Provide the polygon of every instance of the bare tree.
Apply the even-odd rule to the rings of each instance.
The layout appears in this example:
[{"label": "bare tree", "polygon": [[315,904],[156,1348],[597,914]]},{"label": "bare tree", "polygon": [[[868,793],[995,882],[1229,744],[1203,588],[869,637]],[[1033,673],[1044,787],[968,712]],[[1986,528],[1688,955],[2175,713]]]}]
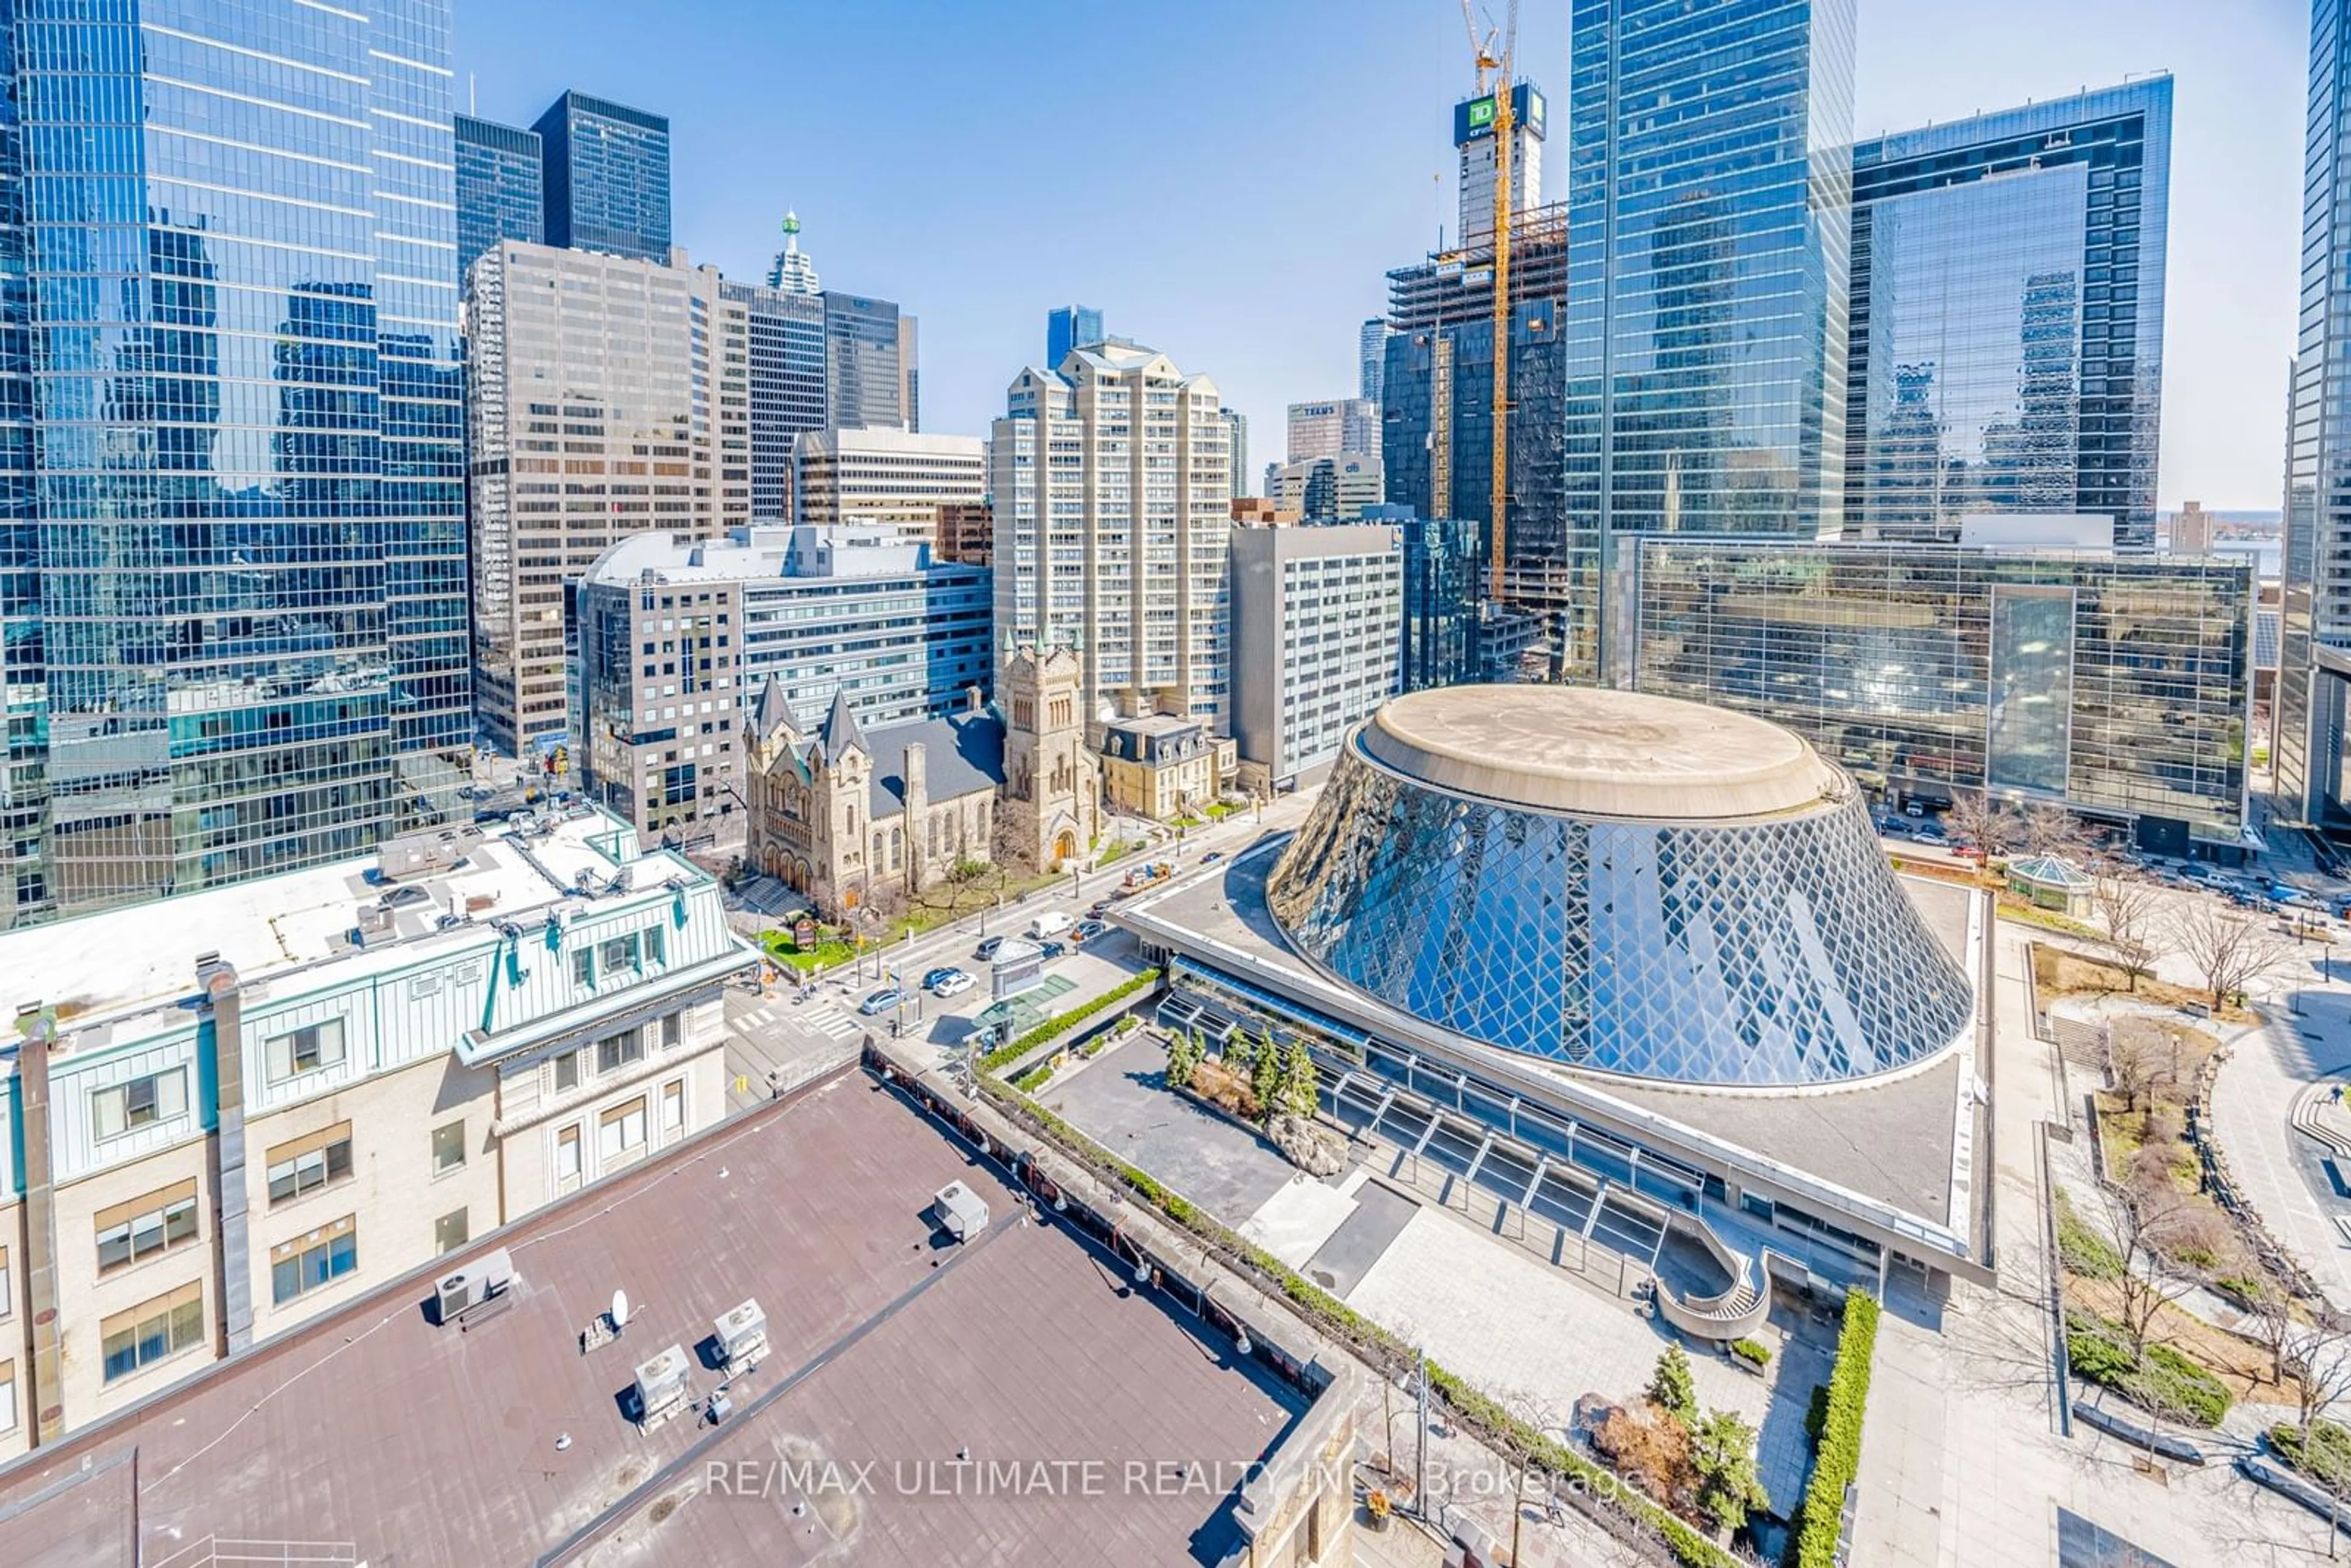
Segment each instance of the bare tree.
[{"label": "bare tree", "polygon": [[2351,1324],[2335,1321],[2296,1327],[2285,1350],[2285,1365],[2298,1380],[2297,1416],[2307,1447],[2314,1443],[2313,1424],[2351,1395]]},{"label": "bare tree", "polygon": [[[1506,1410],[1541,1437],[1563,1430],[1567,1423],[1555,1404],[1535,1391],[1524,1388],[1506,1393],[1501,1400]],[[1528,1445],[1514,1443],[1508,1446],[1512,1468],[1512,1529],[1509,1560],[1513,1565],[1521,1562],[1520,1537],[1525,1511],[1525,1484],[1535,1467],[1535,1454]]]},{"label": "bare tree", "polygon": [[2127,976],[2132,991],[2150,970],[2154,953],[2152,939],[2161,899],[2158,884],[2120,874],[2116,867],[2102,865],[2093,883],[2093,904],[2105,932],[2100,943]]},{"label": "bare tree", "polygon": [[2240,994],[2277,968],[2287,956],[2287,945],[2275,931],[2213,899],[2194,897],[2176,901],[2165,926],[2173,946],[2198,969],[2216,1013],[2223,1008],[2231,995]]},{"label": "bare tree", "polygon": [[1981,849],[1987,856],[2010,852],[2022,841],[2023,818],[2014,806],[1980,790],[1955,789],[1947,819],[1955,836]]},{"label": "bare tree", "polygon": [[2127,1017],[2113,1020],[2106,1029],[2106,1069],[2112,1084],[2129,1110],[2147,1109],[2177,1089],[2181,1078],[2181,1053],[2178,1037],[2151,1020]]},{"label": "bare tree", "polygon": [[2019,833],[2025,849],[2033,855],[2085,856],[2091,839],[2078,818],[2062,805],[2040,804],[2023,810],[2020,814]]},{"label": "bare tree", "polygon": [[2195,1213],[2182,1194],[2168,1184],[2128,1192],[2101,1181],[2098,1186],[2106,1236],[2123,1267],[2114,1282],[2120,1324],[2137,1352],[2144,1353],[2163,1308],[2188,1294],[2199,1281],[2191,1274],[2167,1267],[2165,1252],[2187,1236],[2194,1226]]},{"label": "bare tree", "polygon": [[2270,1379],[2273,1385],[2283,1386],[2294,1344],[2304,1325],[2295,1319],[2292,1296],[2266,1279],[2249,1281],[2254,1289],[2248,1301],[2249,1334],[2269,1353],[2271,1364]]}]

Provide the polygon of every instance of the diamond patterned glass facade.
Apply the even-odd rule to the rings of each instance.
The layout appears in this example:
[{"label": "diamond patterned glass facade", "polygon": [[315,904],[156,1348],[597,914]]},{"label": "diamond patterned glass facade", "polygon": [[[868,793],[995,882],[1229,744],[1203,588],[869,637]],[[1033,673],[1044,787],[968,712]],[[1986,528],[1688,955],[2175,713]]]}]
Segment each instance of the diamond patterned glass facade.
[{"label": "diamond patterned glass facade", "polygon": [[1363,752],[1359,734],[1268,883],[1269,904],[1295,947],[1340,979],[1422,1019],[1477,1040],[1584,1070],[1694,1083],[1791,1087],[1848,1081],[1919,1062],[1949,1047],[1970,1018],[1970,988],[1905,896],[1886,863],[1858,791],[1802,811],[1738,821],[1652,823],[1545,812],[1455,794],[1395,773]]}]

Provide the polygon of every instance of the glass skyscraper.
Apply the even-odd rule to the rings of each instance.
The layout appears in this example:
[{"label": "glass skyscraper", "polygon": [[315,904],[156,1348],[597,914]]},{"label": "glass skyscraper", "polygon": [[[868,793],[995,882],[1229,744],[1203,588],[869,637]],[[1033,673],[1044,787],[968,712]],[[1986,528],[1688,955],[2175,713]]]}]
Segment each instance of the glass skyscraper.
[{"label": "glass skyscraper", "polygon": [[544,228],[541,141],[537,132],[460,114],[455,117],[455,179],[458,244],[457,263],[460,284],[475,258],[501,238],[543,244]]},{"label": "glass skyscraper", "polygon": [[771,287],[727,282],[721,284],[722,298],[742,304],[747,311],[751,516],[755,522],[778,522],[788,517],[793,437],[801,432],[823,429],[827,423],[825,318],[822,298]]},{"label": "glass skyscraper", "polygon": [[909,343],[902,334],[899,306],[892,302],[827,291],[821,295],[826,348],[827,423],[835,429],[911,425],[905,356]]},{"label": "glass skyscraper", "polygon": [[2351,102],[2343,73],[2351,67],[2351,11],[2342,0],[2314,0],[2311,24],[2299,324],[2291,384],[2283,544],[2279,671],[2273,711],[2275,810],[2280,819],[2341,828],[2351,821],[2343,798],[2346,682],[2351,682],[2351,214],[2340,184],[2351,158]]},{"label": "glass skyscraper", "polygon": [[128,0],[99,5],[18,0],[0,35],[9,88],[0,126],[0,591],[9,729],[0,801],[6,829],[0,925],[192,889],[353,854],[393,832],[446,821],[470,737],[452,125],[451,16],[448,0]]},{"label": "glass skyscraper", "polygon": [[1103,312],[1098,308],[1081,306],[1071,306],[1052,309],[1048,316],[1047,352],[1042,369],[1056,370],[1071,348],[1102,342],[1105,337]]},{"label": "glass skyscraper", "polygon": [[573,90],[566,92],[545,110],[534,128],[543,145],[544,243],[666,263],[672,241],[670,129],[668,119]]},{"label": "glass skyscraper", "polygon": [[2117,549],[2153,549],[2172,79],[2158,75],[2126,85],[1861,142],[1854,152],[1844,533],[1862,538],[1956,538],[1960,515],[1978,511],[2100,514],[2114,519]]},{"label": "glass skyscraper", "polygon": [[1565,674],[1588,677],[1599,668],[1593,570],[1608,574],[1618,537],[1641,532],[1765,532],[1811,537],[1840,526],[1843,498],[1846,308],[1855,0],[1574,0],[1572,16],[1565,361],[1565,550],[1577,580],[1561,653]]}]

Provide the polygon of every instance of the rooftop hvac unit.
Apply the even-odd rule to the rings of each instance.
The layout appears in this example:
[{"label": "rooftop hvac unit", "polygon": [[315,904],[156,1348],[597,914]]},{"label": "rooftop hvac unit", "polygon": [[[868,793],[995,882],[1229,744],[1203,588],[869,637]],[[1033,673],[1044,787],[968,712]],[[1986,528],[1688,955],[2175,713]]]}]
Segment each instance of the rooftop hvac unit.
[{"label": "rooftop hvac unit", "polygon": [[492,1301],[503,1304],[509,1294],[514,1274],[509,1252],[501,1248],[480,1258],[465,1269],[443,1277],[435,1288],[437,1322],[444,1326],[455,1323],[463,1327],[468,1318],[485,1315]]},{"label": "rooftop hvac unit", "polygon": [[715,1333],[731,1374],[750,1371],[768,1350],[767,1320],[756,1299],[749,1299],[715,1319]]},{"label": "rooftop hvac unit", "polygon": [[967,1242],[986,1228],[990,1215],[986,1201],[958,1180],[942,1189],[935,1196],[934,1209],[941,1227],[958,1242]]},{"label": "rooftop hvac unit", "polygon": [[641,1427],[650,1429],[681,1412],[688,1404],[690,1364],[683,1348],[674,1343],[635,1368],[634,1387]]}]

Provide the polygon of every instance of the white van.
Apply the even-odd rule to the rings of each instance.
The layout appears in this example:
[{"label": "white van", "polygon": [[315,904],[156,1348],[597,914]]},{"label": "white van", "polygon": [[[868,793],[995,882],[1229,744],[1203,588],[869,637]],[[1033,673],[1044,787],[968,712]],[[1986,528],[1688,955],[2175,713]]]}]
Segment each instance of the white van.
[{"label": "white van", "polygon": [[1032,941],[1040,941],[1057,936],[1070,930],[1073,924],[1072,917],[1064,913],[1050,912],[1035,916],[1029,925],[1026,934]]}]

